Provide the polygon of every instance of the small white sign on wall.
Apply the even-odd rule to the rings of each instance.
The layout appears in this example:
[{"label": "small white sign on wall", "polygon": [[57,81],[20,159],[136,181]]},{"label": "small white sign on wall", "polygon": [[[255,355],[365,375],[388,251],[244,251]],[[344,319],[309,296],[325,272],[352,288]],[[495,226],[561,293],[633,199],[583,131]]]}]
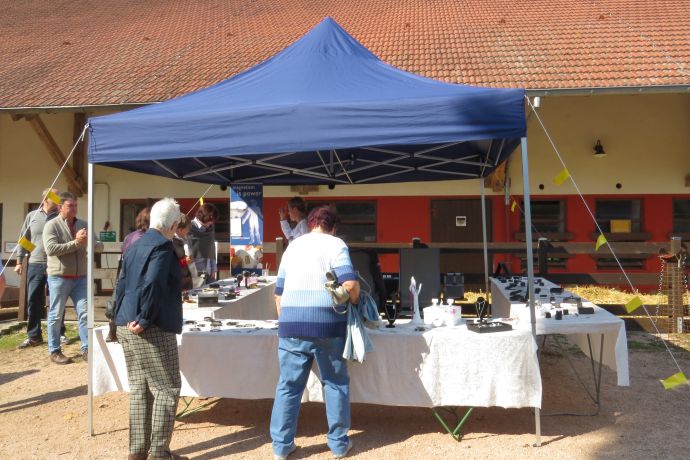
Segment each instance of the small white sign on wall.
[{"label": "small white sign on wall", "polygon": [[4,244],[4,252],[8,253],[12,253],[15,249],[18,243],[17,242],[5,241]]},{"label": "small white sign on wall", "polygon": [[467,221],[466,216],[456,216],[455,221],[456,228],[457,227],[466,227],[467,223]]}]

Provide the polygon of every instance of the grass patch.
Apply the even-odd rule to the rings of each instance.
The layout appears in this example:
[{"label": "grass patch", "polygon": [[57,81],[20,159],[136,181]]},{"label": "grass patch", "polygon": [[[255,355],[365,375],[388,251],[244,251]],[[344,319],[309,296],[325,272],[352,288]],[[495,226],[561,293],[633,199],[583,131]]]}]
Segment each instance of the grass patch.
[{"label": "grass patch", "polygon": [[[26,325],[20,324],[18,329],[11,331],[0,336],[0,350],[4,351],[15,350],[19,344],[26,339]],[[78,330],[76,324],[68,324],[66,326],[66,332],[65,334],[71,342],[79,339],[78,334]],[[42,335],[45,341],[47,341],[47,329],[45,323],[42,326]]]},{"label": "grass patch", "polygon": [[662,342],[654,340],[644,341],[628,340],[628,349],[631,350],[643,351],[654,352],[664,351],[667,349]]},{"label": "grass patch", "polygon": [[666,351],[667,346],[673,353],[686,353],[690,351],[690,339],[689,334],[655,334],[640,332],[629,332],[627,337],[628,349],[646,352]]}]

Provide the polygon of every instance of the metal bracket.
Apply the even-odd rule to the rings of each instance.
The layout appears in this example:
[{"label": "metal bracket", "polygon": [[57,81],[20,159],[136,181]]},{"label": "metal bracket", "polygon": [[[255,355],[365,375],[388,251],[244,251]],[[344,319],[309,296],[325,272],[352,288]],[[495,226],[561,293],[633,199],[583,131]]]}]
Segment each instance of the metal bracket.
[{"label": "metal bracket", "polygon": [[203,403],[195,407],[191,408],[190,407],[193,401],[198,398],[192,397],[181,397],[180,399],[184,402],[184,407],[176,414],[175,419],[179,420],[195,413],[203,409],[216,402],[217,398]]},{"label": "metal bracket", "polygon": [[[474,408],[470,407],[461,419],[457,412],[458,408],[456,407],[433,407],[432,411],[437,420],[443,427],[456,441],[460,442],[463,436],[460,434],[460,430],[471,414]],[[451,430],[451,429],[444,419],[439,413],[438,410],[442,410],[455,418],[455,428]]]}]

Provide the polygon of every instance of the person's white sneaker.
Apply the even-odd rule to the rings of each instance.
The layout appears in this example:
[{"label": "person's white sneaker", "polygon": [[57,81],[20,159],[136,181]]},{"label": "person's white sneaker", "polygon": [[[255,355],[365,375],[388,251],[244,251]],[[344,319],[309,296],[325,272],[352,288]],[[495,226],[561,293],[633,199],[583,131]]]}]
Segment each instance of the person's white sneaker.
[{"label": "person's white sneaker", "polygon": [[345,458],[348,454],[351,449],[352,449],[353,445],[352,440],[348,440],[348,445],[344,453],[340,454],[334,454],[334,458],[337,459]]},{"label": "person's white sneaker", "polygon": [[287,460],[288,456],[295,452],[295,451],[297,448],[296,444],[295,446],[294,444],[293,447],[287,454],[283,456],[276,454],[274,454],[274,460]]}]

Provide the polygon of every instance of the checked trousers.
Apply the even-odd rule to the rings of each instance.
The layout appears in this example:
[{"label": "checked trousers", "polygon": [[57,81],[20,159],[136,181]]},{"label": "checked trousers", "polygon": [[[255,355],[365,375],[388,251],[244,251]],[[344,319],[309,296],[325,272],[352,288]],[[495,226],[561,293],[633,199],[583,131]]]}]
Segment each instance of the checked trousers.
[{"label": "checked trousers", "polygon": [[122,345],[126,363],[130,391],[129,454],[149,454],[154,457],[167,457],[172,436],[181,384],[176,334],[171,332],[165,332],[154,326],[149,328],[139,335],[133,333],[123,326],[117,326],[117,338]]}]

